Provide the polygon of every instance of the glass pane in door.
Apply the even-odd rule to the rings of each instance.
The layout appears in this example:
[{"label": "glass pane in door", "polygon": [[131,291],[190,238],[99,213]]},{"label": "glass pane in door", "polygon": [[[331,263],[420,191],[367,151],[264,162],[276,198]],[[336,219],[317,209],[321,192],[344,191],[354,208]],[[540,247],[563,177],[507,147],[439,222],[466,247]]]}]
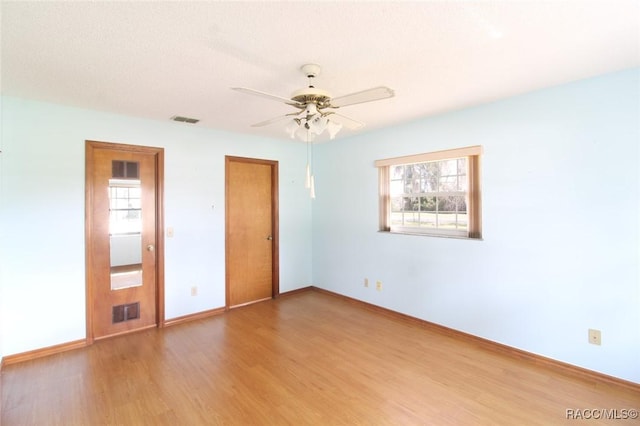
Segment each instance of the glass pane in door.
[{"label": "glass pane in door", "polygon": [[138,172],[139,168],[137,162],[113,161],[113,178],[109,180],[109,225],[111,290],[118,290],[142,285],[142,218],[141,187]]}]

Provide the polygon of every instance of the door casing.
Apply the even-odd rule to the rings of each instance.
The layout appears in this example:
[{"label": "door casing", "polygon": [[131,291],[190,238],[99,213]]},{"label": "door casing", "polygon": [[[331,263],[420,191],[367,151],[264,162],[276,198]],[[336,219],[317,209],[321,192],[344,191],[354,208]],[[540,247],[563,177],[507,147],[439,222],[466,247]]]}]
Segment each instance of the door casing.
[{"label": "door casing", "polygon": [[86,344],[91,344],[95,341],[94,332],[94,315],[93,308],[94,290],[92,277],[94,273],[92,246],[93,238],[93,220],[92,209],[94,197],[94,151],[97,149],[129,152],[154,155],[156,171],[156,201],[155,210],[156,222],[155,227],[156,239],[155,243],[156,263],[155,269],[156,279],[156,327],[163,327],[165,323],[164,302],[164,201],[164,149],[160,148],[86,140],[85,145],[85,248],[86,288]]},{"label": "door casing", "polygon": [[[272,243],[272,266],[271,270],[272,274],[272,288],[271,297],[274,298],[279,295],[279,227],[278,176],[278,161],[261,159],[230,156],[225,156],[225,199],[228,200],[228,195],[230,190],[229,173],[229,162],[239,162],[269,165],[271,169],[271,193]],[[231,237],[229,232],[228,219],[225,222],[225,270],[227,271],[225,275],[225,309],[230,310],[230,287],[229,272],[230,257],[229,242]],[[227,202],[225,205],[225,217],[229,218],[229,206]]]}]

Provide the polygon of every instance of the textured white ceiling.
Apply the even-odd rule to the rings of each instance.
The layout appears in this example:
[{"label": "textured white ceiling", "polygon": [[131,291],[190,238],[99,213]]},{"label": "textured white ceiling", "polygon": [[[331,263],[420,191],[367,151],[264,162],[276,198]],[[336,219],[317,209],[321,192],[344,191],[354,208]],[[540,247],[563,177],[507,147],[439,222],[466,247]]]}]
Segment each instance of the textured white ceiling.
[{"label": "textured white ceiling", "polygon": [[[200,126],[287,139],[282,123],[255,129],[250,124],[295,111],[284,104],[232,91],[230,87],[243,86],[285,97],[308,83],[298,68],[305,63],[319,63],[324,69],[314,84],[336,96],[385,84],[395,90],[396,98],[346,107],[339,112],[367,124],[361,132],[622,69],[640,66],[640,9],[638,0],[514,1],[335,2],[319,1],[289,2],[1,2],[1,83],[2,94],[161,120],[180,115],[201,119]],[[344,129],[337,137],[345,137],[356,133]]]}]

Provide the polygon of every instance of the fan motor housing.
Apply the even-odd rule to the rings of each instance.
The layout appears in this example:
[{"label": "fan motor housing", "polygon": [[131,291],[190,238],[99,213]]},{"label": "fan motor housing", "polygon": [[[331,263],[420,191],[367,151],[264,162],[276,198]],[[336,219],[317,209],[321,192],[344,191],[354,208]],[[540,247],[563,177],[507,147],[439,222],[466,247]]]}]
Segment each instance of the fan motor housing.
[{"label": "fan motor housing", "polygon": [[291,100],[298,102],[304,105],[311,103],[316,104],[318,108],[328,107],[330,104],[331,97],[328,92],[316,88],[310,87],[308,88],[302,89],[295,91],[292,95]]}]

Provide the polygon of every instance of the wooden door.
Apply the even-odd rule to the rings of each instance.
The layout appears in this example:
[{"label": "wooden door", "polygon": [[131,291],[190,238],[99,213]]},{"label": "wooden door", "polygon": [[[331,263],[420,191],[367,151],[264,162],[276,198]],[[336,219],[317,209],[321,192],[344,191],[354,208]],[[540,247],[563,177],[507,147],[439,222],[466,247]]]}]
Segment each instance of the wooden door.
[{"label": "wooden door", "polygon": [[163,314],[161,309],[163,257],[161,211],[162,149],[142,147],[88,141],[86,147],[87,182],[86,186],[87,306],[87,341],[98,339],[156,326],[162,324]]},{"label": "wooden door", "polygon": [[275,297],[279,293],[278,266],[278,211],[277,207],[278,163],[274,161],[250,159],[226,156],[226,303],[228,308],[239,306]]}]

